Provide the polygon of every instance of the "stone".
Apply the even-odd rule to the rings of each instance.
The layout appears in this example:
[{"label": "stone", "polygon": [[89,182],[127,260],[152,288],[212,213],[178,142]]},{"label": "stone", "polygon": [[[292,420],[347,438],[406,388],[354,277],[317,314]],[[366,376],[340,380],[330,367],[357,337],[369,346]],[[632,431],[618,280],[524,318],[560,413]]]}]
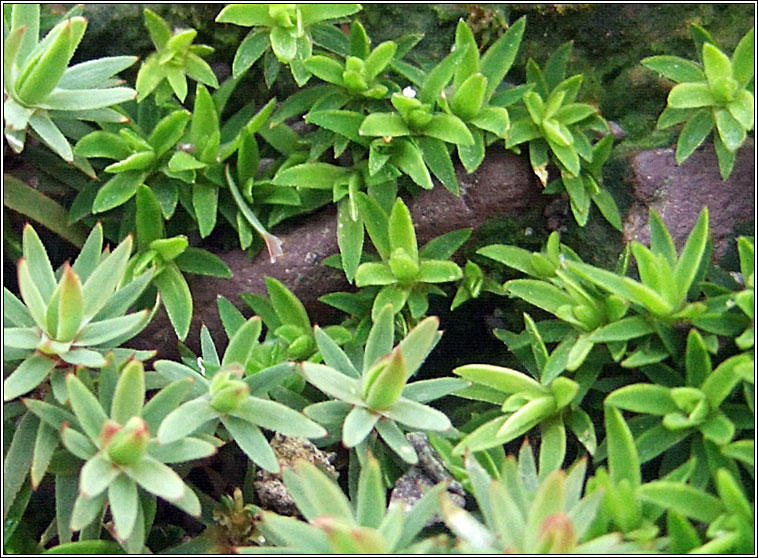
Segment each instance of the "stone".
[{"label": "stone", "polygon": [[[218,314],[216,301],[219,295],[226,297],[246,315],[251,315],[251,310],[238,296],[244,292],[266,295],[265,276],[279,279],[303,302],[313,322],[324,324],[338,316],[336,310],[318,301],[325,293],[351,289],[341,271],[322,265],[322,259],[339,252],[336,235],[336,210],[334,205],[284,223],[273,232],[282,240],[283,255],[272,263],[264,250],[251,260],[242,249],[218,254],[229,266],[233,274],[232,280],[203,276],[187,276],[194,302],[192,325],[185,344],[198,353],[200,325],[206,324],[220,352],[227,343]],[[435,189],[422,191],[409,205],[420,245],[439,235],[463,228],[476,228],[491,218],[529,212],[545,206],[550,199],[543,195],[526,158],[518,156],[499,147],[492,147],[477,170],[470,174],[458,165],[457,175],[462,195],[456,196],[435,181]],[[176,338],[165,311],[163,308],[138,338],[129,343],[131,348],[158,349],[158,358],[174,358],[178,356]]]},{"label": "stone", "polygon": [[276,433],[270,444],[280,465],[280,473],[272,473],[263,469],[257,469],[254,486],[260,505],[264,509],[272,510],[282,515],[294,516],[300,514],[293,499],[282,479],[282,471],[289,469],[294,469],[299,461],[304,460],[315,465],[328,475],[337,481],[338,473],[332,463],[336,454],[322,451],[306,438],[289,437]]},{"label": "stone", "polygon": [[[419,458],[417,465],[411,467],[396,482],[391,493],[389,507],[401,506],[408,511],[420,500],[428,489],[441,482],[448,482],[447,496],[458,506],[465,507],[465,497],[466,493],[461,484],[455,480],[444,465],[441,459],[429,442],[427,436],[421,432],[406,433],[406,438],[414,448]],[[427,527],[442,521],[436,513],[427,523]]]},{"label": "stone", "polygon": [[738,153],[732,174],[727,181],[722,181],[713,145],[709,143],[702,146],[680,165],[676,164],[674,148],[649,150],[633,154],[630,159],[631,180],[634,202],[624,222],[624,242],[637,241],[649,245],[649,210],[653,209],[659,214],[666,225],[678,250],[681,250],[703,207],[708,206],[710,230],[714,245],[713,254],[714,263],[719,261],[734,242],[736,227],[754,227],[755,201],[755,148],[753,138],[748,138]]}]

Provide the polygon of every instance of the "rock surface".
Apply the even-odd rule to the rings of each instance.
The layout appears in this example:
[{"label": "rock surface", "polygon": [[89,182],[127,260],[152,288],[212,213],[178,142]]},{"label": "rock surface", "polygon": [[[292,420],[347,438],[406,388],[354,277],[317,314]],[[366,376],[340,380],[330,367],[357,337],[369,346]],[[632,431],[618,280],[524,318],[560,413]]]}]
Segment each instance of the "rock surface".
[{"label": "rock surface", "polygon": [[[625,178],[634,201],[624,221],[624,241],[649,242],[648,215],[651,207],[660,214],[672,235],[677,248],[681,249],[703,206],[709,207],[710,229],[714,242],[713,259],[719,261],[734,241],[735,227],[754,227],[755,197],[755,151],[753,138],[749,138],[738,154],[730,180],[722,181],[712,144],[703,146],[681,165],[676,165],[673,148],[637,152],[629,158],[629,176]],[[249,316],[251,311],[238,296],[244,292],[266,294],[264,278],[270,276],[280,280],[302,300],[314,323],[326,323],[335,317],[335,310],[317,300],[325,293],[351,289],[341,271],[322,265],[322,259],[338,252],[336,237],[336,212],[333,206],[281,226],[275,232],[283,243],[284,255],[272,264],[264,250],[251,260],[240,250],[219,254],[228,264],[235,276],[230,280],[191,275],[190,284],[194,302],[194,316],[186,344],[197,352],[200,324],[206,324],[221,350],[226,342],[217,312],[217,295],[225,296]],[[447,232],[468,227],[476,228],[495,216],[545,215],[541,222],[529,225],[534,229],[555,228],[553,212],[544,209],[563,202],[560,197],[543,196],[526,158],[494,146],[475,173],[456,168],[462,196],[456,197],[439,184],[432,190],[422,192],[408,203],[420,244]],[[160,358],[178,357],[176,337],[162,308],[160,313],[147,328],[130,346],[145,349],[158,349]],[[585,241],[602,246],[604,238],[589,238]],[[575,226],[568,216],[568,227]]]},{"label": "rock surface", "polygon": [[748,138],[738,153],[732,174],[728,180],[722,181],[719,171],[717,159],[712,144],[702,146],[680,166],[675,163],[674,148],[643,151],[633,156],[630,161],[633,193],[635,201],[626,218],[624,225],[624,242],[635,240],[649,245],[648,209],[653,209],[659,214],[666,225],[678,249],[681,250],[703,207],[708,206],[710,231],[714,243],[713,256],[714,262],[719,261],[734,240],[735,226],[754,222],[755,208],[755,147],[753,138]]},{"label": "rock surface", "polygon": [[[339,252],[336,237],[336,212],[333,206],[298,219],[296,223],[287,223],[274,231],[283,243],[284,255],[272,263],[264,249],[251,261],[241,249],[218,254],[229,266],[234,276],[230,280],[201,276],[188,276],[194,303],[193,321],[186,343],[192,350],[198,350],[200,325],[206,324],[220,349],[226,343],[217,310],[216,297],[221,294],[238,306],[245,315],[251,315],[251,309],[241,301],[239,294],[245,292],[267,295],[264,278],[270,276],[283,282],[304,304],[315,324],[335,316],[334,309],[317,301],[324,294],[351,288],[341,271],[322,265],[322,259]],[[409,205],[420,244],[447,232],[468,227],[477,227],[494,216],[511,215],[544,207],[548,200],[541,192],[527,160],[499,147],[491,149],[479,168],[469,175],[459,167],[457,173],[462,195],[458,198],[438,183],[433,190],[422,191]],[[174,358],[178,355],[175,334],[162,308],[149,327],[129,345],[136,348],[157,349],[159,358]]]}]

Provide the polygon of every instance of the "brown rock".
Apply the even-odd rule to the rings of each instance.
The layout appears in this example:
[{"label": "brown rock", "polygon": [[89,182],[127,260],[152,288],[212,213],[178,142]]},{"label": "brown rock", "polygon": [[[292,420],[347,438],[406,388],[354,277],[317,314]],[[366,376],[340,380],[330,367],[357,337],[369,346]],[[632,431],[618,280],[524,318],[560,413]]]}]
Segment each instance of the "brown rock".
[{"label": "brown rock", "polygon": [[705,144],[681,165],[676,164],[673,148],[639,152],[631,158],[632,185],[635,202],[624,223],[624,242],[635,240],[649,245],[648,213],[651,208],[656,210],[666,225],[678,249],[682,248],[703,207],[708,206],[710,231],[714,244],[713,257],[716,262],[723,256],[730,243],[734,242],[734,228],[737,224],[754,221],[755,205],[755,148],[753,138],[748,138],[738,153],[732,174],[728,180],[722,182],[716,156],[712,144]]},{"label": "brown rock", "polygon": [[[189,281],[194,303],[194,314],[186,345],[197,351],[200,325],[205,324],[209,329],[220,351],[226,343],[217,310],[216,297],[221,294],[239,307],[244,314],[251,315],[251,309],[238,298],[242,291],[266,295],[265,276],[279,279],[301,299],[314,323],[325,322],[335,316],[335,310],[317,300],[324,294],[351,288],[341,271],[321,265],[322,259],[339,252],[336,237],[336,211],[334,205],[314,213],[298,218],[295,223],[286,223],[274,232],[282,240],[284,255],[272,263],[264,249],[252,261],[240,250],[218,254],[231,268],[234,277],[230,280],[201,276],[189,276]],[[543,196],[527,160],[499,147],[492,147],[478,170],[468,175],[460,166],[456,171],[462,192],[459,198],[437,183],[433,190],[423,191],[409,203],[420,245],[441,234],[468,227],[475,228],[496,215],[515,215],[520,211],[544,206],[548,198]],[[162,308],[151,324],[130,346],[159,350],[159,358],[177,358],[176,339],[165,312]]]}]

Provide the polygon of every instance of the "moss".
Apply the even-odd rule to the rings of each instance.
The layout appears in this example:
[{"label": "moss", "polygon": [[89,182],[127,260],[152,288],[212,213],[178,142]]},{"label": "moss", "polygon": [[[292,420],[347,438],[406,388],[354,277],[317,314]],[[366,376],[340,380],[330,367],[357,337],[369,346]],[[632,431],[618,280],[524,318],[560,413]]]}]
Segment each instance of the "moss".
[{"label": "moss", "polygon": [[665,53],[696,60],[696,55],[689,31],[690,23],[696,23],[706,28],[727,52],[731,52],[745,32],[754,24],[753,6],[745,4],[611,4],[575,5],[569,10],[556,5],[514,5],[510,7],[511,20],[527,14],[527,28],[512,76],[516,81],[525,79],[518,73],[530,56],[542,65],[561,44],[573,40],[573,51],[568,70],[569,74],[583,73],[584,77],[582,95],[586,101],[596,104],[607,119],[617,121],[628,134],[624,142],[628,147],[652,148],[671,144],[672,134],[654,132],[657,117],[665,106],[666,97],[672,84],[644,68],[638,62],[645,57]]}]

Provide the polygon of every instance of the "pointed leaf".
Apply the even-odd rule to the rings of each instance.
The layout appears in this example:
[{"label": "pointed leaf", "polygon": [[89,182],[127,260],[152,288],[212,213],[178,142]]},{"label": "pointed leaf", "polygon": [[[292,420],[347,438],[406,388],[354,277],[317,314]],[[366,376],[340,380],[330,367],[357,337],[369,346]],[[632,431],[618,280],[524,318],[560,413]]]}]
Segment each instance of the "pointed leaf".
[{"label": "pointed leaf", "polygon": [[394,421],[383,418],[377,422],[375,426],[378,433],[391,449],[401,457],[405,462],[413,465],[418,462],[418,456],[414,448],[408,441],[403,433]]},{"label": "pointed leaf", "polygon": [[298,412],[280,403],[251,396],[236,409],[230,413],[239,418],[267,429],[282,433],[287,436],[293,436],[311,438],[319,438],[327,434],[323,428]]},{"label": "pointed leaf", "polygon": [[255,315],[254,317],[246,321],[235,333],[230,340],[221,363],[223,367],[233,363],[237,363],[243,366],[246,364],[252,353],[253,349],[257,344],[261,329],[261,318]]},{"label": "pointed leaf", "polygon": [[445,414],[430,407],[402,397],[389,409],[382,412],[389,418],[414,429],[427,430],[444,431],[452,427],[449,419]]},{"label": "pointed leaf", "polygon": [[56,366],[56,360],[48,358],[39,354],[35,354],[23,361],[3,383],[3,395],[4,401],[9,401],[34,389],[41,383]]},{"label": "pointed leaf", "polygon": [[189,435],[207,422],[217,417],[218,415],[205,398],[198,398],[184,403],[168,414],[161,423],[157,431],[157,439],[160,444],[167,444],[185,437]]},{"label": "pointed leaf", "polygon": [[234,439],[237,444],[254,463],[266,470],[273,473],[278,473],[280,469],[276,456],[258,427],[248,422],[232,416],[227,416],[222,417],[222,422]]},{"label": "pointed leaf", "polygon": [[344,445],[349,448],[353,447],[364,441],[380,417],[377,413],[370,411],[364,407],[356,406],[347,415],[343,424],[342,439]]},{"label": "pointed leaf", "polygon": [[139,501],[136,484],[124,475],[120,475],[110,484],[108,492],[108,499],[111,512],[113,517],[116,536],[122,540],[126,539],[132,533],[137,519],[137,510],[139,505]]},{"label": "pointed leaf", "polygon": [[123,468],[124,472],[145,490],[170,502],[179,501],[184,495],[186,486],[178,474],[170,468],[151,457],[146,455],[138,463]]},{"label": "pointed leaf", "polygon": [[87,498],[93,498],[99,495],[108,488],[108,487],[121,472],[113,463],[102,455],[98,454],[93,457],[85,463],[80,472],[80,479],[79,490],[82,495]]}]

